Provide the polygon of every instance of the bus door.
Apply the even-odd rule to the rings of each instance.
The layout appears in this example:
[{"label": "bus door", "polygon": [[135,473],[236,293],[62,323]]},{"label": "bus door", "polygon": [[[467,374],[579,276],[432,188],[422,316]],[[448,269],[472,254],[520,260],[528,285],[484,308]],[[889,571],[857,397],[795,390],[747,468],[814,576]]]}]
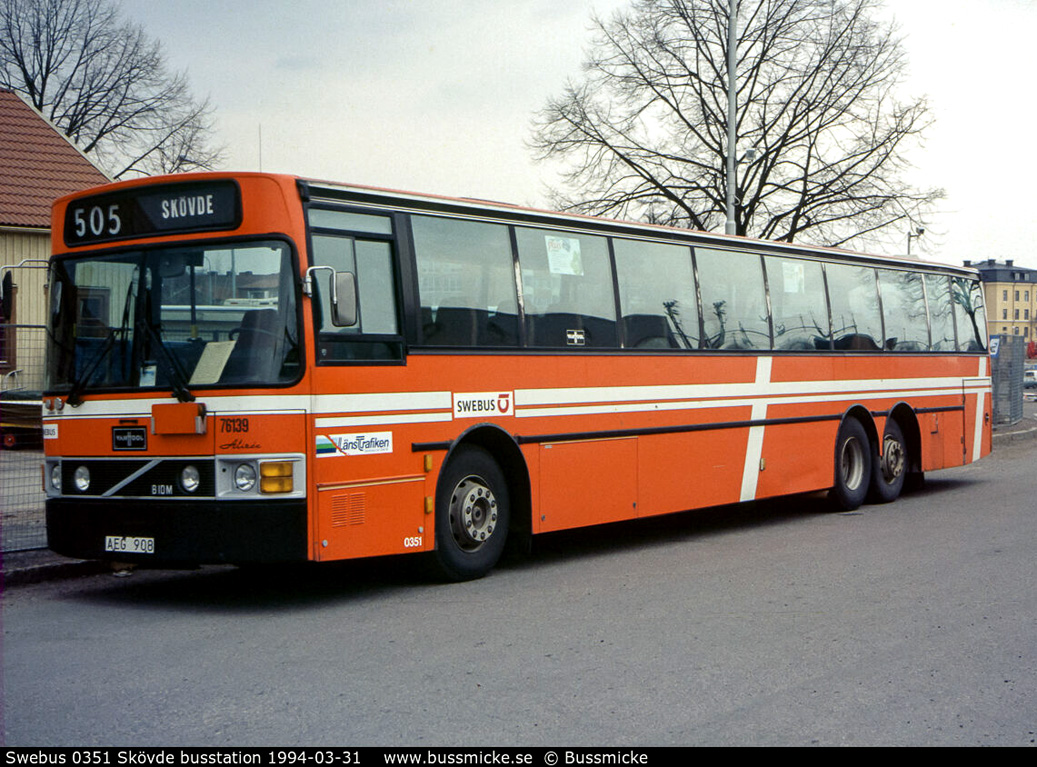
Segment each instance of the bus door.
[{"label": "bus door", "polygon": [[385,403],[394,396],[383,382],[400,378],[398,365],[404,360],[390,217],[310,209],[312,265],[308,273],[316,337],[315,365],[311,395],[313,460],[316,494],[315,558],[328,560],[405,552],[432,541],[431,531],[424,536],[425,473],[409,472],[404,459],[411,454],[396,436],[392,415],[382,415],[395,408]]}]

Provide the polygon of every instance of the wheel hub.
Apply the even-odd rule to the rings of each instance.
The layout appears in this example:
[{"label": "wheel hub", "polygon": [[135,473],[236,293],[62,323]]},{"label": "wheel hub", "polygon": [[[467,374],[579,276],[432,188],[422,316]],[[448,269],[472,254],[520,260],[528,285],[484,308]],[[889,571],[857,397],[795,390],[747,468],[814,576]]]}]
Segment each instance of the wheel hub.
[{"label": "wheel hub", "polygon": [[478,549],[492,534],[497,522],[497,501],[493,493],[479,477],[468,477],[458,483],[452,496],[450,506],[450,525],[453,536],[459,545],[466,550]]},{"label": "wheel hub", "polygon": [[904,448],[900,441],[886,436],[883,446],[882,467],[884,477],[887,482],[892,482],[903,473],[905,466],[905,453]]}]

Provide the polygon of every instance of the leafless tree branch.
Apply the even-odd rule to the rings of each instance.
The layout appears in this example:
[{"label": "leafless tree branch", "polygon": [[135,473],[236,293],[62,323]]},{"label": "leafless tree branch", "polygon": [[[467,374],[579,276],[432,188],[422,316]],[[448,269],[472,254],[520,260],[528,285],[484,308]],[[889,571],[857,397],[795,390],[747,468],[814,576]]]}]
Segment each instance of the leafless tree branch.
[{"label": "leafless tree branch", "polygon": [[222,149],[213,146],[213,109],[208,100],[198,101],[192,97],[185,73],[169,73],[159,42],[150,40],[141,27],[124,23],[111,0],[6,0],[0,7],[0,85],[21,94],[114,178],[214,168],[221,159]]},{"label": "leafless tree branch", "polygon": [[[740,149],[755,149],[755,156],[738,165],[736,232],[778,240],[841,244],[857,239],[871,239],[909,219],[920,221],[943,191],[914,189],[900,179],[909,166],[905,155],[931,122],[924,98],[901,104],[897,95],[904,78],[906,58],[894,26],[875,21],[882,0],[740,0],[736,126]],[[719,229],[725,222],[727,127],[727,0],[635,0],[631,9],[594,22],[596,34],[581,83],[571,83],[536,115],[531,145],[539,159],[565,162],[564,183],[573,193],[555,192],[556,205],[588,213],[642,218],[704,229]]]}]

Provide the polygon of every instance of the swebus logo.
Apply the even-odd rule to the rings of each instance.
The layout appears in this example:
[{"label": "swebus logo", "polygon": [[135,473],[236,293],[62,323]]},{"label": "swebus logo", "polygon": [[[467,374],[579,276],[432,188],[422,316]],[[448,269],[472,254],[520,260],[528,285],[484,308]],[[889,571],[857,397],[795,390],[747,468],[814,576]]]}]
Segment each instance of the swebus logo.
[{"label": "swebus logo", "polygon": [[454,418],[470,418],[506,415],[512,415],[513,392],[485,392],[483,393],[455,393],[453,399],[453,412]]}]

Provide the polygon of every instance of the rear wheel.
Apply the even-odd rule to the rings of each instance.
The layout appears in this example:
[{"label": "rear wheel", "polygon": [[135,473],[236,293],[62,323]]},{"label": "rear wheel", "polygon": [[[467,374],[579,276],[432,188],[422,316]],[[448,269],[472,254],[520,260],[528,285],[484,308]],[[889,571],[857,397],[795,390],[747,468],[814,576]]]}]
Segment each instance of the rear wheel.
[{"label": "rear wheel", "polygon": [[839,510],[856,510],[864,501],[867,494],[872,473],[872,451],[865,429],[859,421],[853,418],[848,418],[843,421],[838,431],[835,449],[835,483],[831,495]]},{"label": "rear wheel", "polygon": [[908,464],[908,453],[902,431],[896,421],[887,419],[882,445],[882,455],[874,458],[869,498],[875,502],[886,503],[896,500],[904,486]]},{"label": "rear wheel", "polygon": [[482,577],[492,569],[502,554],[507,536],[510,513],[510,498],[503,472],[490,454],[481,448],[469,445],[458,448],[443,471],[437,488],[436,507],[436,547],[432,558],[437,573],[448,580],[463,581]]}]

